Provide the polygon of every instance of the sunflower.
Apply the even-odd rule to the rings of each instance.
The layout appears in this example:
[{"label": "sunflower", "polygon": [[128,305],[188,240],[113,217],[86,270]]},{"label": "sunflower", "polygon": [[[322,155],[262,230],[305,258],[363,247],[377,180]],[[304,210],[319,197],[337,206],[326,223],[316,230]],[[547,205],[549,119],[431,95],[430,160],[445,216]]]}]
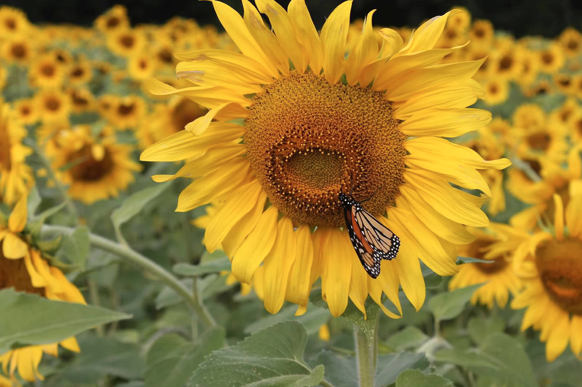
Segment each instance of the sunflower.
[{"label": "sunflower", "polygon": [[74,89],[72,88],[67,91],[70,97],[72,111],[75,113],[80,113],[93,110],[95,103],[95,98],[91,92],[87,89],[83,88]]},{"label": "sunflower", "polygon": [[577,144],[582,144],[582,113],[578,107],[577,111],[570,119],[568,127],[572,141]]},{"label": "sunflower", "polygon": [[523,65],[519,49],[517,51],[513,42],[509,42],[500,50],[496,50],[492,53],[491,58],[493,68],[492,72],[496,78],[501,78],[507,80],[513,80],[523,73]]},{"label": "sunflower", "polygon": [[7,104],[0,105],[0,201],[11,205],[21,198],[22,196],[26,196],[33,183],[32,169],[25,162],[26,157],[33,153],[29,147],[22,145],[22,141],[28,134]]},{"label": "sunflower", "polygon": [[537,104],[532,103],[530,104],[523,104],[518,107],[514,112],[512,116],[512,120],[515,127],[526,129],[535,129],[540,128],[545,126],[547,121],[547,117],[543,109]]},{"label": "sunflower", "polygon": [[564,54],[561,47],[558,45],[553,43],[544,49],[538,52],[539,57],[540,71],[545,73],[552,74],[556,72],[561,69],[564,64],[565,60]]},{"label": "sunflower", "polygon": [[67,68],[73,64],[74,63],[74,59],[72,54],[68,51],[64,49],[55,49],[51,51],[51,53],[54,57],[56,60],[62,67]]},{"label": "sunflower", "polygon": [[127,16],[127,12],[126,8],[122,5],[116,5],[102,15],[97,18],[94,23],[96,29],[102,32],[106,33],[110,33],[121,30],[127,29],[129,26],[129,20]]},{"label": "sunflower", "polygon": [[567,27],[561,34],[558,39],[562,48],[564,52],[567,57],[574,57],[579,55],[582,51],[582,34],[578,31],[571,27]]},{"label": "sunflower", "polygon": [[460,12],[450,15],[447,22],[447,28],[454,28],[461,31],[465,31],[470,27],[471,23],[471,14],[466,8],[462,7],[455,8]]},{"label": "sunflower", "polygon": [[[496,304],[503,309],[507,305],[510,293],[514,294],[521,288],[521,281],[515,274],[512,268],[508,251],[500,251],[497,245],[502,238],[494,233],[487,233],[477,229],[473,231],[478,238],[468,245],[458,246],[458,254],[463,257],[475,258],[492,261],[491,263],[468,263],[461,265],[459,272],[449,281],[449,289],[453,290],[477,284],[484,283],[480,288],[476,290],[471,299],[473,305],[478,303],[485,305],[490,309]],[[497,225],[498,228],[509,228],[504,225]]]},{"label": "sunflower", "polygon": [[511,124],[506,120],[500,117],[494,117],[493,120],[485,127],[493,133],[500,136],[501,138],[505,138],[509,134],[512,129]]},{"label": "sunflower", "polygon": [[35,99],[41,120],[45,123],[50,122],[63,121],[68,120],[68,117],[71,110],[71,102],[69,97],[64,92],[55,90],[45,90],[36,94]]},{"label": "sunflower", "polygon": [[565,350],[569,343],[573,353],[579,357],[582,352],[582,189],[578,186],[572,186],[570,202],[565,206],[559,194],[553,196],[555,211],[552,233],[540,232],[531,238],[530,247],[535,253],[525,258],[519,268],[528,275],[525,280],[525,290],[516,296],[510,306],[515,309],[527,308],[520,329],[525,330],[530,327],[541,331],[540,340],[546,343],[546,359],[551,363]]},{"label": "sunflower", "polygon": [[[34,294],[53,300],[85,304],[85,300],[80,292],[64,275],[61,270],[50,265],[48,261],[44,259],[41,252],[29,244],[24,231],[27,220],[26,196],[24,196],[15,207],[8,220],[8,224],[0,224],[0,243],[3,247],[0,251],[0,289],[13,288],[18,291]],[[80,351],[77,341],[73,336],[60,342],[51,344],[22,347],[0,355],[0,362],[6,372],[9,368],[12,379],[17,369],[22,379],[33,382],[37,379],[44,380],[43,376],[38,372],[38,366],[44,352],[57,357],[59,344],[66,349],[76,352]]]},{"label": "sunflower", "polygon": [[112,197],[117,197],[121,191],[125,190],[135,179],[133,173],[142,169],[140,165],[131,160],[132,147],[126,144],[117,144],[112,128],[105,127],[98,136],[92,135],[90,126],[80,125],[70,130],[62,130],[58,132],[56,138],[58,151],[52,156],[52,164],[55,171],[60,171],[63,167],[68,166],[66,170],[58,173],[59,177],[65,184],[69,185],[69,193],[71,197],[87,204]]},{"label": "sunflower", "polygon": [[91,63],[87,60],[82,59],[75,63],[71,65],[68,71],[68,79],[71,85],[76,86],[84,85],[88,83],[91,79],[93,75]]},{"label": "sunflower", "polygon": [[517,82],[519,82],[522,87],[526,87],[530,85],[537,79],[539,71],[540,66],[540,62],[539,57],[536,53],[528,49],[520,48],[520,55],[522,63],[522,69],[521,73],[517,77]]},{"label": "sunflower", "polygon": [[556,73],[553,77],[553,82],[557,89],[563,93],[567,95],[574,95],[576,90],[575,89],[575,84],[573,81],[573,77],[569,74],[560,73]]},{"label": "sunflower", "polygon": [[[291,0],[287,11],[272,0],[258,0],[258,8],[268,16],[274,31],[265,26],[257,9],[245,1],[244,18],[224,3],[213,1],[219,20],[243,54],[211,49],[176,55],[183,61],[177,65],[177,76],[187,79],[196,86],[177,90],[154,79],[149,81],[152,94],[181,94],[210,109],[206,116],[197,119],[183,130],[148,148],[140,158],[146,161],[189,161],[176,175],[155,176],[157,182],[184,176],[195,180],[179,196],[177,211],[188,211],[217,199],[222,204],[212,217],[204,235],[208,251],[231,243],[232,272],[239,281],[263,290],[266,310],[275,314],[287,300],[301,306],[299,312],[305,310],[312,285],[320,277],[323,296],[334,316],[342,315],[350,298],[361,311],[369,294],[391,318],[399,317],[382,304],[381,297],[384,292],[402,314],[398,293],[399,283],[417,310],[424,303],[425,291],[418,256],[440,276],[456,273],[456,244],[468,243],[474,239],[462,224],[483,226],[489,222],[479,207],[491,192],[476,169],[505,168],[510,164],[507,160],[485,161],[473,151],[439,137],[455,137],[488,124],[491,113],[466,107],[477,101],[480,87],[471,78],[483,61],[447,64],[438,64],[445,55],[460,48],[433,49],[445,26],[449,14],[431,19],[416,30],[408,45],[404,46],[396,30],[382,29],[385,43],[380,52],[369,14],[359,40],[346,60],[344,49],[348,32],[351,1],[337,6],[318,34],[303,0]],[[363,206],[398,235],[402,243],[396,260],[382,262],[382,272],[375,280],[367,275],[351,246],[338,193],[351,191],[357,200],[369,199]],[[448,184],[480,190],[485,194],[478,198]]]},{"label": "sunflower", "polygon": [[20,37],[18,37],[13,39],[4,41],[2,48],[2,57],[9,63],[16,63],[22,65],[28,65],[33,57],[34,55],[34,48],[31,42],[27,39]]},{"label": "sunflower", "polygon": [[140,80],[144,80],[152,76],[154,72],[157,63],[153,60],[151,56],[144,53],[140,53],[142,54],[135,55],[130,58],[128,62],[128,70],[129,74],[133,79]]},{"label": "sunflower", "polygon": [[491,22],[487,20],[475,20],[469,32],[470,41],[473,46],[479,48],[484,49],[488,49],[492,45],[494,38],[494,30],[493,26]]},{"label": "sunflower", "polygon": [[26,16],[23,12],[18,9],[7,6],[0,6],[0,35],[4,38],[8,38],[16,36],[20,36],[26,32],[30,26],[30,24]]},{"label": "sunflower", "polygon": [[113,32],[107,36],[107,45],[112,52],[123,57],[130,57],[142,51],[146,42],[145,38],[142,33],[134,29],[128,28]]},{"label": "sunflower", "polygon": [[[582,125],[582,108],[578,103],[575,98],[570,97],[560,106],[552,111],[550,114],[550,122],[560,125],[563,129],[567,129],[571,127],[576,127],[576,124]],[[582,139],[582,126],[580,128],[581,132],[580,133]],[[577,117],[579,119],[578,123],[576,121]]]},{"label": "sunflower", "polygon": [[63,83],[64,75],[64,71],[57,61],[54,55],[46,54],[38,58],[37,58],[35,62],[30,65],[29,70],[29,79],[32,86],[42,88],[59,88]]},{"label": "sunflower", "polygon": [[531,128],[517,128],[512,135],[516,142],[516,151],[518,156],[523,158],[531,157],[534,155],[544,155],[550,159],[559,162],[564,161],[569,147],[565,137],[567,133],[562,126],[548,121],[544,126]]},{"label": "sunflower", "polygon": [[507,100],[509,96],[509,83],[507,80],[498,78],[492,78],[484,82],[484,87],[486,95],[485,97],[485,101],[487,104],[492,106],[501,104]]},{"label": "sunflower", "polygon": [[137,128],[138,124],[143,118],[147,111],[147,104],[141,97],[134,95],[130,95],[125,97],[118,99],[110,111],[108,117],[110,121],[117,129],[124,130],[131,128]]},{"label": "sunflower", "polygon": [[14,102],[14,111],[17,118],[23,125],[28,125],[36,123],[39,119],[39,114],[38,109],[33,99],[22,99]]}]

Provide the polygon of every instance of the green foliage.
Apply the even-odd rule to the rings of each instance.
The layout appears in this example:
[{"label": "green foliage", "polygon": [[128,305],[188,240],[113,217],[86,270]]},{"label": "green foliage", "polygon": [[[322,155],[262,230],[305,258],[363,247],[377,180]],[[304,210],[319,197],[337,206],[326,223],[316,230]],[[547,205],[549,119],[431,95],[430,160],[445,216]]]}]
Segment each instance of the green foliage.
[{"label": "green foliage", "polygon": [[190,276],[195,277],[213,273],[219,273],[222,271],[229,271],[231,267],[231,264],[228,258],[224,257],[224,258],[213,260],[209,262],[202,263],[198,265],[194,265],[183,263],[178,264],[173,267],[173,272],[179,275],[184,276]]},{"label": "green foliage", "polygon": [[440,376],[432,374],[426,375],[419,371],[413,370],[409,370],[404,372],[397,378],[396,383],[396,387],[453,387],[453,383],[450,381]]},{"label": "green foliage", "polygon": [[28,345],[33,345],[55,343],[97,326],[115,321],[131,318],[129,315],[93,306],[49,300],[35,295],[16,292],[10,289],[0,291],[0,305],[2,305],[2,312],[0,316],[0,354],[4,353],[12,348]]},{"label": "green foliage", "polygon": [[463,310],[466,304],[471,298],[473,294],[482,284],[478,284],[448,292],[439,294],[430,299],[429,303],[429,307],[438,321],[450,320],[458,316]]},{"label": "green foliage", "polygon": [[312,369],[305,363],[303,356],[307,342],[307,334],[302,325],[296,322],[283,322],[258,332],[236,345],[216,351],[209,356],[196,370],[190,382],[188,387],[226,386],[238,387],[247,386],[279,386],[308,387],[318,385],[323,379],[323,366],[318,366]]}]

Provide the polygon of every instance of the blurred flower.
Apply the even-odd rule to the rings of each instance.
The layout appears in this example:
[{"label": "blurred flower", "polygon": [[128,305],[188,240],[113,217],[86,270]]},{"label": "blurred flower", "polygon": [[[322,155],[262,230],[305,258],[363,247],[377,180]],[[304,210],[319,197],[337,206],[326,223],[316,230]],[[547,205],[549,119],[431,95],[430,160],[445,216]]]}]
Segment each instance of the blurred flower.
[{"label": "blurred flower", "polygon": [[43,123],[57,122],[62,121],[67,121],[71,110],[71,102],[69,97],[64,92],[56,90],[47,90],[49,89],[38,92],[35,96],[36,105],[39,110],[39,115]]},{"label": "blurred flower", "polygon": [[579,55],[582,51],[582,34],[574,28],[568,27],[562,33],[558,38],[564,52],[568,57],[574,57]]},{"label": "blurred flower", "polygon": [[32,87],[47,88],[57,89],[63,84],[64,76],[64,70],[59,64],[54,56],[49,54],[38,57],[33,63],[29,65],[29,77]]},{"label": "blurred flower", "polygon": [[106,33],[110,33],[121,30],[127,29],[129,26],[129,20],[127,16],[126,8],[122,5],[115,5],[115,6],[102,15],[97,18],[94,23],[96,28],[102,32]]},{"label": "blurred flower", "polygon": [[71,65],[68,71],[68,80],[71,85],[76,86],[84,85],[90,81],[92,77],[92,68],[90,63],[86,59],[82,59],[77,62]]},{"label": "blurred flower", "polygon": [[[14,288],[14,290],[38,295],[53,300],[86,304],[80,292],[64,275],[58,268],[52,266],[43,257],[41,252],[29,244],[26,238],[25,228],[27,221],[26,197],[22,197],[15,207],[8,220],[8,224],[0,224],[0,242],[2,246],[0,253],[0,289]],[[38,372],[38,366],[44,353],[58,357],[58,345],[75,352],[80,351],[77,341],[73,336],[60,342],[51,344],[22,347],[0,355],[0,362],[3,366],[5,372],[9,372],[11,378],[18,371],[22,379],[33,383],[36,379],[44,380],[43,376]]]},{"label": "blurred flower", "polygon": [[138,31],[129,28],[113,32],[107,36],[107,45],[112,52],[123,57],[130,57],[142,51],[145,45],[146,41],[143,35]]},{"label": "blurred flower", "polygon": [[[342,315],[350,298],[363,313],[368,294],[392,318],[400,317],[382,304],[381,297],[384,292],[402,314],[398,292],[399,284],[417,310],[424,303],[425,289],[418,257],[441,276],[457,272],[455,244],[468,243],[475,238],[461,225],[487,226],[487,217],[479,208],[485,199],[452,187],[450,183],[492,194],[477,169],[502,169],[510,164],[507,160],[485,161],[473,151],[435,136],[454,137],[487,125],[490,113],[468,108],[483,92],[471,78],[483,61],[436,65],[447,54],[457,49],[433,49],[444,28],[448,14],[423,23],[406,47],[395,30],[381,29],[386,42],[380,52],[369,14],[357,44],[344,63],[344,51],[349,25],[350,1],[337,6],[318,35],[303,0],[292,0],[288,13],[273,0],[256,2],[274,26],[274,34],[263,23],[258,10],[246,2],[244,18],[222,2],[212,2],[220,20],[243,54],[208,49],[177,55],[184,61],[177,65],[177,75],[196,85],[179,90],[157,81],[150,81],[150,92],[161,95],[181,94],[212,110],[199,118],[183,130],[148,148],[140,157],[146,161],[189,161],[176,175],[153,176],[159,182],[181,177],[196,179],[180,195],[177,211],[188,211],[217,199],[223,203],[210,220],[205,235],[206,248],[212,252],[221,245],[232,260],[232,272],[241,283],[252,283],[258,294],[263,294],[266,309],[275,314],[286,300],[300,305],[298,313],[304,312],[312,285],[320,277],[323,296],[334,316]],[[383,262],[381,274],[374,280],[366,274],[351,245],[338,196],[339,192],[353,192],[356,199],[371,198],[364,206],[399,236],[402,242],[397,259]],[[426,57],[420,64],[413,58]],[[338,82],[344,75],[347,85]],[[373,83],[372,89],[359,87]]]},{"label": "blurred flower", "polygon": [[7,6],[0,6],[0,36],[3,38],[11,38],[16,36],[20,36],[26,32],[30,26],[29,22],[25,14],[21,11],[15,8]]},{"label": "blurred flower", "polygon": [[15,115],[22,125],[26,125],[35,124],[39,119],[39,110],[38,108],[32,99],[22,99],[14,102],[14,109]]},{"label": "blurred flower", "polygon": [[507,100],[509,96],[509,84],[507,80],[496,78],[492,78],[484,82],[484,87],[486,95],[485,100],[487,104],[492,106],[501,104]]},{"label": "blurred flower", "polygon": [[548,47],[543,50],[539,51],[539,57],[540,71],[551,74],[556,72],[561,69],[564,64],[565,59],[564,54],[561,48],[556,44],[551,43]]},{"label": "blurred flower", "polygon": [[34,54],[34,49],[31,43],[26,38],[18,37],[11,40],[7,40],[3,42],[2,49],[2,57],[9,63],[16,63],[22,65],[28,64],[31,60]]},{"label": "blurred flower", "polygon": [[147,106],[145,101],[140,97],[136,95],[129,95],[116,100],[107,117],[114,127],[120,130],[126,130],[130,128],[137,128],[138,124],[143,118],[147,111]]}]

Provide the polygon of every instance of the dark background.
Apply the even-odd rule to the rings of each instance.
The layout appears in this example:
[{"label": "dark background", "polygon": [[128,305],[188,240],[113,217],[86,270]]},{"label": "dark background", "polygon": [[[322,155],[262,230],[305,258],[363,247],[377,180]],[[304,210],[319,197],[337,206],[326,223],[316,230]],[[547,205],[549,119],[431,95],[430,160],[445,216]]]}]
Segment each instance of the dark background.
[{"label": "dark background", "polygon": [[[417,26],[425,19],[442,14],[456,6],[464,6],[472,13],[473,18],[490,20],[496,28],[513,33],[517,37],[528,35],[539,35],[552,38],[557,36],[567,26],[572,26],[578,29],[582,26],[582,0],[389,0],[353,0],[352,20],[363,17],[372,9],[379,9],[374,18],[374,24],[384,26]],[[22,9],[33,23],[68,23],[89,26],[97,16],[118,3],[127,6],[129,16],[133,24],[146,23],[160,24],[175,16],[195,19],[201,24],[209,24],[219,25],[210,3],[193,0],[172,1],[168,0],[61,0],[3,0],[2,4],[10,5]],[[326,17],[342,0],[306,0],[316,27],[321,28]],[[222,0],[230,5],[242,13],[242,6],[240,0]],[[286,7],[288,0],[276,0]]]}]

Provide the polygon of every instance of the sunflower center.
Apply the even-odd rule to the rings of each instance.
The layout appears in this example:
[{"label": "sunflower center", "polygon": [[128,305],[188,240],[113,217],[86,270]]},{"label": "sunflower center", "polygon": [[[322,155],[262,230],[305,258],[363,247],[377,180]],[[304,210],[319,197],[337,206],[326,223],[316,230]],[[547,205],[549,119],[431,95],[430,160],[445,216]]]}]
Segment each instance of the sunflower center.
[{"label": "sunflower center", "polygon": [[44,76],[48,77],[52,77],[55,73],[56,72],[54,66],[50,64],[46,64],[41,67],[41,72]]},{"label": "sunflower center", "polygon": [[31,112],[31,111],[30,107],[25,105],[26,106],[21,106],[20,111],[21,115],[24,116],[29,116]]},{"label": "sunflower center", "polygon": [[15,20],[11,18],[9,18],[5,20],[5,25],[8,29],[13,30],[15,30],[17,26],[17,24]]},{"label": "sunflower center", "polygon": [[268,195],[271,202],[284,214],[300,224],[334,226],[341,226],[344,222],[341,205],[338,199],[339,192],[351,192],[356,200],[370,199],[363,206],[373,214],[383,214],[394,202],[398,195],[404,169],[404,143],[406,136],[399,130],[397,121],[392,116],[392,105],[385,100],[382,93],[359,87],[352,87],[341,84],[331,84],[312,73],[301,74],[293,73],[268,86],[253,99],[249,116],[245,122],[247,129],[244,139],[252,169]]},{"label": "sunflower center", "polygon": [[[480,259],[485,259],[486,252],[491,245],[497,241],[493,238],[489,237],[480,237],[468,246],[468,250],[467,253],[470,257]],[[492,275],[504,270],[507,266],[507,262],[504,256],[501,256],[494,259],[486,259],[492,263],[474,263],[475,267],[481,272],[488,275]]]},{"label": "sunflower center", "polygon": [[106,26],[109,28],[113,28],[117,27],[120,23],[120,21],[118,17],[112,16],[107,21]]},{"label": "sunflower center", "polygon": [[542,56],[541,58],[543,62],[547,65],[551,65],[554,60],[554,58],[552,54],[548,52],[545,52]]},{"label": "sunflower center", "polygon": [[91,150],[91,146],[86,145],[78,151],[69,155],[69,162],[76,163],[70,170],[70,172],[74,179],[89,182],[98,181],[112,170],[113,166],[113,159],[109,151],[105,147],[105,152],[101,160],[97,160],[95,159]]},{"label": "sunflower center", "polygon": [[485,35],[485,31],[483,29],[479,28],[477,29],[475,29],[474,33],[476,37],[481,38],[483,38]]},{"label": "sunflower center", "polygon": [[574,50],[578,49],[579,44],[578,41],[574,40],[570,40],[567,45],[570,50]]},{"label": "sunflower center", "polygon": [[26,55],[26,48],[21,44],[16,44],[11,47],[11,52],[14,57],[20,59],[24,58]]},{"label": "sunflower center", "polygon": [[158,58],[163,62],[167,64],[172,64],[173,60],[172,52],[169,49],[165,48],[158,52]]},{"label": "sunflower center", "polygon": [[508,70],[512,67],[513,61],[512,57],[510,56],[504,56],[499,63],[499,70],[503,72]]},{"label": "sunflower center", "polygon": [[132,103],[127,104],[125,103],[121,103],[118,107],[118,114],[121,116],[128,116],[132,114],[135,108],[135,105]]},{"label": "sunflower center", "polygon": [[[521,160],[528,165],[539,177],[542,169],[540,162],[534,159],[527,159],[525,158]],[[533,182],[526,173],[522,172],[522,173],[526,178],[528,180]]]},{"label": "sunflower center", "polygon": [[84,71],[82,68],[78,67],[75,67],[71,73],[71,76],[74,78],[80,78],[84,75]]},{"label": "sunflower center", "polygon": [[547,133],[543,132],[540,132],[529,135],[526,140],[529,146],[535,150],[542,151],[546,151],[550,145],[551,141],[551,136]]},{"label": "sunflower center", "polygon": [[0,290],[4,289],[13,288],[17,291],[21,291],[29,293],[37,294],[41,296],[45,296],[43,288],[35,288],[32,284],[31,278],[25,265],[24,258],[20,259],[8,259],[4,257],[2,251],[4,242],[0,242]]},{"label": "sunflower center", "polygon": [[125,35],[120,38],[120,42],[124,47],[129,49],[133,47],[135,43],[135,38],[129,35]]},{"label": "sunflower center", "polygon": [[539,245],[536,251],[536,265],[542,282],[545,289],[552,300],[566,311],[573,314],[582,315],[582,241],[575,239],[568,239],[561,242],[553,240]]},{"label": "sunflower center", "polygon": [[55,98],[50,98],[45,101],[45,106],[48,110],[53,111],[58,111],[60,108],[61,104],[59,99]]}]

